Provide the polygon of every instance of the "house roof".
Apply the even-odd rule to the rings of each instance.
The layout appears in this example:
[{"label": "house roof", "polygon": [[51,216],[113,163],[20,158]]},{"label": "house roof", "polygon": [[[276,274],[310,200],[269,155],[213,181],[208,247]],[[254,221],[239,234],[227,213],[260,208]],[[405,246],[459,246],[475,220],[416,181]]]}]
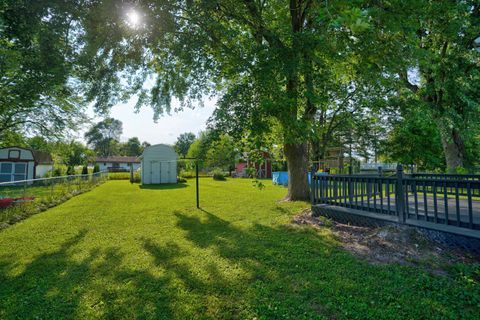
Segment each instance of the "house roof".
[{"label": "house roof", "polygon": [[49,165],[53,164],[53,161],[50,153],[42,151],[34,150],[32,150],[35,160],[37,163],[38,164],[44,164]]},{"label": "house roof", "polygon": [[106,162],[115,163],[140,163],[140,159],[138,157],[134,156],[110,156],[106,157],[97,157],[95,158],[95,162],[101,162],[108,163]]}]

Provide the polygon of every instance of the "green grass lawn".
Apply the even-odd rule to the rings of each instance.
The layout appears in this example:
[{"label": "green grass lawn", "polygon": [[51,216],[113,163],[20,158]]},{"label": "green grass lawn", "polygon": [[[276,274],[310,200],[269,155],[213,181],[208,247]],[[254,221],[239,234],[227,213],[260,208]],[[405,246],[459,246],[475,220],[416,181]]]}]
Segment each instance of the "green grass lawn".
[{"label": "green grass lawn", "polygon": [[196,209],[194,181],[180,185],[144,188],[126,181],[110,181],[47,211],[31,217],[0,232],[0,319],[24,319],[31,318],[54,319],[70,318],[151,319],[235,318],[240,319],[418,319],[430,318],[441,319],[478,318],[480,314],[480,268],[474,266],[458,265],[447,275],[433,275],[420,268],[392,265],[371,265],[340,249],[328,229],[316,230],[310,227],[296,227],[289,224],[292,217],[308,203],[278,203],[287,190],[267,183],[265,190],[253,188],[250,180],[229,180],[224,182],[201,178],[201,210]]}]

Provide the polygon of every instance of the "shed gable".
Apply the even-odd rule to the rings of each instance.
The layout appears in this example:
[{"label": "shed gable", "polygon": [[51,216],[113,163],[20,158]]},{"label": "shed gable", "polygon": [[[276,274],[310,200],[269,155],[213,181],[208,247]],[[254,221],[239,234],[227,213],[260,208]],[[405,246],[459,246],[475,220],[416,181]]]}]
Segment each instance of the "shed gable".
[{"label": "shed gable", "polygon": [[28,149],[17,147],[9,147],[5,148],[1,148],[0,151],[0,160],[22,161],[34,161],[35,159],[32,151]]}]

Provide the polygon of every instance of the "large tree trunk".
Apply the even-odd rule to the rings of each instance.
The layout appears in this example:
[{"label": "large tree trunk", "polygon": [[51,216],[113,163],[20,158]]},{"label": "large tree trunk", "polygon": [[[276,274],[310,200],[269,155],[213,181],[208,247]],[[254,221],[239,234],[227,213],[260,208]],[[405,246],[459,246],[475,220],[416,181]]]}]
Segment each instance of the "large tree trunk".
[{"label": "large tree trunk", "polygon": [[448,129],[444,130],[440,129],[441,135],[441,140],[445,157],[447,169],[448,173],[455,173],[457,167],[464,167],[464,154],[465,150],[463,140],[459,133],[457,129]]},{"label": "large tree trunk", "polygon": [[285,200],[309,200],[309,188],[307,176],[308,167],[307,150],[307,143],[303,143],[301,144],[285,144],[284,149],[288,164],[288,172],[289,176],[288,183],[288,193]]}]

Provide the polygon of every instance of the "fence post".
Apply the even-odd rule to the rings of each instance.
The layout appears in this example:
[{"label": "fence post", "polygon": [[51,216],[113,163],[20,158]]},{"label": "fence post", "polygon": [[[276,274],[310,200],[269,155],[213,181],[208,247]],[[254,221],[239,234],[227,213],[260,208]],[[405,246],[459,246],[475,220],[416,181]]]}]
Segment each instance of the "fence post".
[{"label": "fence post", "polygon": [[353,185],[352,180],[353,170],[351,166],[349,168],[349,177],[347,178],[348,180],[348,191],[350,206],[354,205],[353,204],[354,198],[354,183]]},{"label": "fence post", "polygon": [[315,183],[314,179],[315,175],[315,169],[313,165],[312,165],[310,170],[311,174],[310,179],[310,194],[311,204],[313,205],[315,201],[314,194]]},{"label": "fence post", "polygon": [[25,179],[23,189],[23,197],[25,201],[26,195],[27,182]]},{"label": "fence post", "polygon": [[397,166],[396,178],[397,176],[396,188],[395,192],[396,210],[397,215],[399,223],[405,223],[406,219],[405,214],[405,201],[404,197],[403,176],[403,167],[400,163]]}]

